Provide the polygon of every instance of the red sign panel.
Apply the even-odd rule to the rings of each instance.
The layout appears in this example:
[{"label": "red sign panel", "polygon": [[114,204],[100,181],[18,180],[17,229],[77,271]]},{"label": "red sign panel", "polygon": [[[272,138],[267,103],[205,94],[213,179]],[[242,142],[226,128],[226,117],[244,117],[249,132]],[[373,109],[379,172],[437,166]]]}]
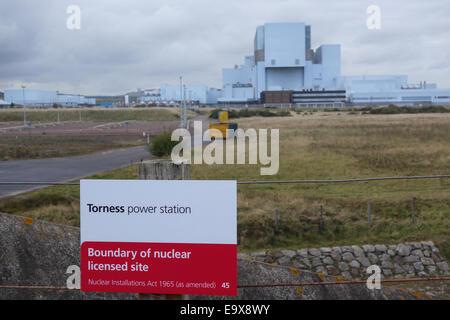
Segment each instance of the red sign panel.
[{"label": "red sign panel", "polygon": [[81,249],[82,281],[81,286],[84,291],[113,292],[126,292],[176,294],[186,294],[237,295],[236,255],[237,245],[229,244],[142,243],[110,242],[83,242]]}]

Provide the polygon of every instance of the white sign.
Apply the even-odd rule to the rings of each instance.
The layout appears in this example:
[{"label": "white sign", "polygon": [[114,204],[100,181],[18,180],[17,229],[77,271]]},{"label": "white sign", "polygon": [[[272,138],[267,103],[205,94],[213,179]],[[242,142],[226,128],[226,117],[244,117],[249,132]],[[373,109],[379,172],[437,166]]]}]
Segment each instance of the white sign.
[{"label": "white sign", "polygon": [[236,256],[237,244],[236,181],[155,180],[81,180],[80,187],[81,263],[81,286],[83,291],[102,291],[159,293],[211,294],[236,295],[237,275]]}]

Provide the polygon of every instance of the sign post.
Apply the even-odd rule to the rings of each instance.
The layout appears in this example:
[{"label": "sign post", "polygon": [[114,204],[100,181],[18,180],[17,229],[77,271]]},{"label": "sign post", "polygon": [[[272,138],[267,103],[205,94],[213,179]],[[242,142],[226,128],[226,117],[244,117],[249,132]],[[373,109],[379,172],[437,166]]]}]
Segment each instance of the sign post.
[{"label": "sign post", "polygon": [[[237,295],[237,242],[236,219],[236,181],[150,180],[81,180],[80,194],[81,230],[81,290],[103,292],[131,292],[143,294]],[[144,179],[153,169],[157,172],[160,168],[156,165],[151,168],[140,168],[140,177]],[[174,172],[185,169],[173,167]]]},{"label": "sign post", "polygon": [[[159,160],[150,160],[152,161],[141,162],[139,165],[139,179],[148,180],[189,180],[190,172],[190,165],[183,163],[179,164],[175,164],[171,161]],[[139,293],[139,300],[180,300],[184,297],[179,294],[175,295],[159,294],[147,294]],[[147,144],[149,144],[149,135],[147,132]]]}]

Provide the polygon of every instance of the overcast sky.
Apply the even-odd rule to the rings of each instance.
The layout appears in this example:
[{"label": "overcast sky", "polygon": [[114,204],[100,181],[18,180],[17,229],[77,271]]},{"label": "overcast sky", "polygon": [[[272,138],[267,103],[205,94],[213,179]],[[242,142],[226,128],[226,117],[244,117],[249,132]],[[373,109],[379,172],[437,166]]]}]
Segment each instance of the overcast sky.
[{"label": "overcast sky", "polygon": [[[244,56],[252,54],[255,28],[267,22],[303,22],[312,26],[312,47],[316,48],[322,44],[342,44],[342,75],[378,74],[407,74],[411,82],[437,82],[439,87],[450,88],[450,4],[448,0],[417,1],[413,0],[307,0],[95,0],[0,0],[0,91],[20,87],[23,83],[29,88],[55,90],[79,94],[121,94],[141,88],[155,88],[162,83],[177,84],[182,74],[187,84],[201,84],[221,88],[221,69],[243,63]],[[367,15],[366,10],[369,5],[378,5],[381,10],[381,30],[369,30],[366,25]],[[81,29],[69,30],[65,24],[70,15],[66,12],[68,5],[78,5],[81,10]]]}]

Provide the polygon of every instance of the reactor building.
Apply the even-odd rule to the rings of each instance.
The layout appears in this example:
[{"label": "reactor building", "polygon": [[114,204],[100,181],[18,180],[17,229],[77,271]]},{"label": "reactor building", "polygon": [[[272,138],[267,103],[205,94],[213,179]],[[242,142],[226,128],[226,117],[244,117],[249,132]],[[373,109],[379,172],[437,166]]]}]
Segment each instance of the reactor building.
[{"label": "reactor building", "polygon": [[[388,75],[343,75],[341,65],[341,44],[323,44],[315,48],[312,47],[312,26],[295,21],[294,23],[267,23],[256,28],[253,44],[253,54],[245,57],[242,65],[222,69],[222,87],[218,89],[202,84],[177,85],[161,84],[159,88],[136,91],[137,104],[175,105],[187,100],[189,106],[200,105],[242,106],[254,104],[274,105],[287,104],[294,107],[340,107],[346,105],[357,105],[362,106],[395,104],[400,105],[450,105],[450,89],[439,89],[436,84],[425,81],[418,83],[409,83],[407,75],[398,74]],[[8,106],[14,104],[43,107],[58,106],[71,106],[96,105],[96,98],[79,95],[64,94],[54,91],[19,89],[17,90],[5,90],[0,106]],[[129,105],[128,97],[125,97],[125,105]]]},{"label": "reactor building", "polygon": [[308,106],[341,106],[345,104],[373,105],[390,104],[410,105],[425,104],[450,104],[450,89],[438,89],[436,84],[424,82],[417,84],[409,84],[407,75],[379,75],[347,76],[341,75],[341,46],[337,44],[324,44],[315,49],[311,48],[311,26],[301,23],[268,23],[257,27],[254,39],[252,56],[246,56],[243,65],[222,69],[222,88],[221,96],[217,99],[218,103],[234,104],[239,103],[260,103],[271,104],[287,103]]}]

